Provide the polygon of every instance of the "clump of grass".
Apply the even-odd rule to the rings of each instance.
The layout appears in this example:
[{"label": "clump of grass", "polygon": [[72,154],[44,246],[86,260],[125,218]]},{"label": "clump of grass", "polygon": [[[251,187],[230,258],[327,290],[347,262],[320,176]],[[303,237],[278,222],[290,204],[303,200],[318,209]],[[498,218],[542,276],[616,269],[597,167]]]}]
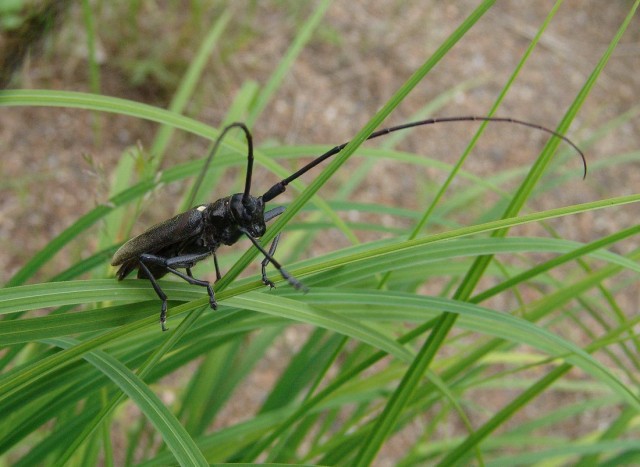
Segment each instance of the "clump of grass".
[{"label": "clump of grass", "polygon": [[[575,169],[550,164],[561,142],[551,138],[530,169],[501,172],[480,180],[462,170],[462,164],[482,133],[482,127],[454,166],[444,166],[420,154],[359,147],[494,3],[486,0],[455,30],[333,160],[326,164],[308,185],[297,181],[293,200],[263,238],[265,245],[281,230],[288,230],[278,253],[290,271],[312,290],[304,295],[283,285],[273,292],[263,291],[257,275],[238,278],[257,257],[256,249],[220,258],[228,273],[215,285],[220,308],[212,313],[202,289],[166,279],[162,287],[170,298],[170,333],[159,332],[159,304],[147,281],[105,279],[108,259],[130,230],[142,199],[155,188],[195,177],[202,168],[202,159],[160,170],[158,158],[146,163],[139,181],[129,179],[133,160],[124,157],[117,170],[109,202],[86,213],[21,268],[0,292],[0,342],[2,346],[0,388],[0,451],[9,462],[94,465],[100,454],[109,462],[198,465],[227,462],[315,463],[325,465],[370,465],[393,437],[411,437],[409,448],[395,460],[398,465],[451,464],[470,461],[499,463],[631,461],[637,457],[634,420],[640,401],[630,386],[636,382],[637,315],[627,316],[616,298],[621,289],[637,282],[639,250],[616,254],[610,249],[640,232],[637,224],[585,243],[557,237],[549,220],[605,209],[621,209],[640,200],[638,193],[523,214],[524,203],[553,186],[540,182],[547,171],[556,169],[561,184]],[[175,129],[214,140],[219,130],[181,114],[194,91],[206,56],[223,32],[227,19],[223,16],[205,38],[168,110],[103,95],[56,91],[18,90],[0,92],[0,106],[58,106],[127,115],[161,124],[151,152],[161,155]],[[430,204],[413,209],[351,202],[350,195],[366,177],[358,177],[329,201],[316,196],[349,158],[384,158],[416,168],[426,165],[448,173]],[[274,351],[283,335],[295,325],[302,325],[298,352],[283,358],[282,370],[252,414],[213,430],[228,402],[238,397],[264,355]],[[255,95],[253,85],[237,99],[249,121],[257,120],[329,5],[323,1],[309,18],[272,77]],[[107,223],[94,254],[48,281],[25,285],[63,246],[88,233],[91,226],[104,219]],[[257,163],[282,178],[300,158],[319,153],[317,146],[257,148]],[[637,1],[557,128],[567,132],[638,6]],[[607,430],[596,428],[575,438],[557,436],[558,429],[582,413],[615,412]],[[331,225],[356,244],[307,259],[304,255],[310,241],[325,235]],[[229,139],[209,170],[212,176],[244,164],[244,141]],[[568,404],[526,418],[522,415],[554,386],[574,397]],[[512,236],[510,228],[542,222],[551,234],[545,237]],[[180,379],[174,400],[162,401],[160,388],[170,374]],[[558,331],[567,325],[580,328],[590,339],[577,345]],[[506,93],[547,26],[545,22],[500,97]],[[470,190],[444,197],[454,180],[472,179]],[[447,213],[471,205],[465,226],[447,218]],[[124,447],[117,452],[109,438],[120,426]],[[356,243],[358,230],[378,234],[376,240]],[[398,219],[391,229],[371,212]],[[43,308],[54,309],[44,317],[26,314]],[[342,218],[340,210],[357,215],[355,223]],[[518,188],[505,192],[502,184],[516,180]],[[309,221],[296,225],[291,221],[304,213]],[[492,196],[498,200],[490,204],[473,202]],[[501,401],[486,400],[497,390]],[[87,272],[99,277],[78,281]],[[373,165],[365,161],[359,170],[370,170]],[[581,382],[566,376],[577,371]],[[118,410],[134,404],[138,411]],[[595,330],[582,321],[596,321]]]}]

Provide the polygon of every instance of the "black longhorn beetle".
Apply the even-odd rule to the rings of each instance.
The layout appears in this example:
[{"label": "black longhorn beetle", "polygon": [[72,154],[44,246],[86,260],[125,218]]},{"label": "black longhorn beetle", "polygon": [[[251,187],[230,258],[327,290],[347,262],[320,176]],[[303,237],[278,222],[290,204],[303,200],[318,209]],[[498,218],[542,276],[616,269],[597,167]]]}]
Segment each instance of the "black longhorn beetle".
[{"label": "black longhorn beetle", "polygon": [[[244,192],[225,197],[209,204],[199,205],[154,226],[122,245],[113,256],[111,266],[120,266],[116,274],[119,281],[138,268],[137,278],[148,278],[158,297],[162,300],[160,319],[162,330],[166,332],[167,297],[156,280],[169,273],[175,274],[190,284],[206,287],[211,308],[215,310],[217,306],[214,292],[210,282],[192,277],[191,269],[195,264],[209,256],[213,256],[217,281],[221,278],[216,252],[221,245],[234,245],[244,234],[264,256],[261,266],[262,282],[271,288],[275,285],[267,278],[266,267],[270,262],[290,284],[297,289],[307,290],[304,285],[286,271],[274,257],[280,234],[275,237],[267,252],[257,240],[266,232],[266,223],[284,212],[283,206],[265,212],[265,204],[285,192],[288,184],[327,159],[339,153],[348,143],[338,145],[312,161],[288,177],[275,184],[261,196],[255,197],[250,194],[254,158],[252,137],[248,128],[242,123],[233,123],[222,131],[209,154],[196,186],[200,183],[210,162],[227,132],[233,128],[241,128],[245,133],[248,149],[248,159]],[[468,116],[436,118],[412,122],[376,131],[366,139],[371,139],[404,129],[425,125],[447,122],[472,121],[501,122],[517,124],[543,131],[563,140],[576,150],[582,159],[585,178],[587,169],[586,160],[581,150],[564,135],[539,125],[511,118]],[[185,269],[185,274],[177,269]]]}]

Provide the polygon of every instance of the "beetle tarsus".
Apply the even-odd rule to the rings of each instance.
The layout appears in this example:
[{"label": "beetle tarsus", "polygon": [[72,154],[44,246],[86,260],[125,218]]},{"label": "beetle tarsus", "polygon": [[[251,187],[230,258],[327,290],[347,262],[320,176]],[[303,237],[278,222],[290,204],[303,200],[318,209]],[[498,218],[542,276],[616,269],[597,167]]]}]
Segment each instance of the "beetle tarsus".
[{"label": "beetle tarsus", "polygon": [[[280,236],[279,232],[274,239],[272,243],[268,252],[269,256],[265,256],[265,257],[261,263],[261,268],[262,282],[271,289],[275,288],[275,284],[270,280],[268,278],[266,272],[266,268],[270,261],[269,257],[274,257],[273,256],[277,248],[279,242]],[[275,215],[279,215],[284,209],[283,210]],[[271,211],[269,212],[275,211],[275,209]]]},{"label": "beetle tarsus", "polygon": [[209,283],[207,286],[207,291],[209,295],[209,302],[210,306],[213,310],[217,310],[217,303],[215,297],[215,295],[213,289]]},{"label": "beetle tarsus", "polygon": [[167,307],[167,300],[165,299],[166,300],[162,300],[161,312],[160,317],[161,328],[163,332],[167,331],[168,330],[165,325],[166,321]]},{"label": "beetle tarsus", "polygon": [[306,294],[309,290],[303,283],[299,281],[293,276],[288,273],[284,268],[280,267],[279,270],[283,278],[287,280],[288,283],[296,289],[302,291]]}]

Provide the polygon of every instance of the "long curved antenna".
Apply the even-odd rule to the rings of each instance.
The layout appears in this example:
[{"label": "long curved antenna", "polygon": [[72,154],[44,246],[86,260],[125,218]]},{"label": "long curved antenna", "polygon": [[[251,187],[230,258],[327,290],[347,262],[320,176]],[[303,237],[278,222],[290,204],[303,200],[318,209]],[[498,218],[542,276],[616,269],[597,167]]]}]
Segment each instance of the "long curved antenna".
[{"label": "long curved antenna", "polygon": [[254,158],[253,151],[253,145],[252,136],[247,126],[243,123],[239,122],[235,122],[225,127],[216,140],[198,177],[192,189],[188,204],[188,206],[192,206],[198,191],[202,183],[209,166],[223,139],[227,132],[236,127],[241,128],[244,132],[247,140],[248,150],[248,154],[247,171],[245,184],[245,188],[243,196],[243,202],[248,199],[250,193],[252,172]]},{"label": "long curved antenna", "polygon": [[[465,121],[480,121],[509,123],[521,125],[543,131],[561,139],[572,147],[580,156],[582,160],[584,169],[583,178],[586,178],[587,170],[587,166],[586,159],[582,151],[567,137],[555,131],[537,124],[511,118],[472,116],[459,116],[457,117],[452,117],[432,118],[408,123],[375,131],[366,139],[368,140],[383,136],[393,132],[414,127],[439,123],[445,123]],[[339,153],[348,143],[348,142],[333,148],[309,163],[288,177],[282,180],[274,185],[261,196],[265,203],[273,199],[284,192],[288,184],[327,159]]]}]

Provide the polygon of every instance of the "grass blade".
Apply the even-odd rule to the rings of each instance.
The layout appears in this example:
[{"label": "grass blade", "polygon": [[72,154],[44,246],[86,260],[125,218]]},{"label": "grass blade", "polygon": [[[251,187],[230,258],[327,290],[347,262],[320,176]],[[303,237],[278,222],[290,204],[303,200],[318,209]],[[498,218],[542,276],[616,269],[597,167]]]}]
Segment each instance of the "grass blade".
[{"label": "grass blade", "polygon": [[[104,373],[134,401],[162,436],[168,447],[173,453],[180,465],[189,466],[199,465],[208,467],[208,463],[195,443],[180,423],[151,390],[148,386],[120,362],[105,352],[99,351],[94,351],[83,357]],[[70,340],[56,340],[51,343],[64,347],[74,346],[74,342]]]}]

